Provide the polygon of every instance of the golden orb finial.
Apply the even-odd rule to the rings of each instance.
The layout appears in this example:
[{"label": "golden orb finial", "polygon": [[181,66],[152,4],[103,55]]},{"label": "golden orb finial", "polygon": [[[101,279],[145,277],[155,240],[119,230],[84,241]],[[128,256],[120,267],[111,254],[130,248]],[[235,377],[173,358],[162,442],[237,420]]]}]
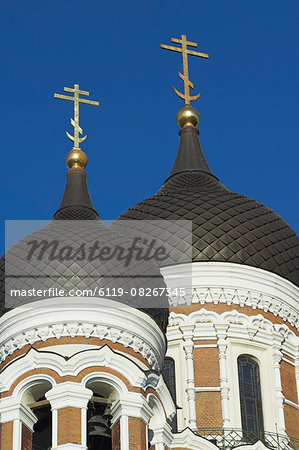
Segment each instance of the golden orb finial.
[{"label": "golden orb finial", "polygon": [[87,165],[88,160],[86,155],[81,149],[77,148],[74,148],[66,155],[65,160],[66,165],[69,169],[78,168],[82,169],[84,170]]},{"label": "golden orb finial", "polygon": [[199,125],[200,119],[200,115],[198,111],[190,105],[184,105],[178,112],[176,116],[176,121],[180,128],[182,128],[186,126],[191,126],[196,127]]}]

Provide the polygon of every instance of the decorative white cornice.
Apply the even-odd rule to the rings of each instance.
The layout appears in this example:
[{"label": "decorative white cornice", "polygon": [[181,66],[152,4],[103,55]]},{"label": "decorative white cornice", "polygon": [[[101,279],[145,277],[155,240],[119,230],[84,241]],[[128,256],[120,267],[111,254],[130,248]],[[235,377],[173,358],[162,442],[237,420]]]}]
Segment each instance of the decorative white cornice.
[{"label": "decorative white cornice", "polygon": [[269,336],[271,336],[271,341],[276,342],[279,338],[279,344],[288,356],[295,358],[298,353],[299,345],[299,337],[284,324],[273,324],[270,320],[266,319],[260,314],[253,316],[248,316],[235,310],[231,311],[226,311],[220,314],[213,311],[209,311],[204,308],[193,312],[188,315],[180,313],[171,312],[169,318],[169,327],[167,331],[167,336],[168,340],[172,340],[174,335],[176,339],[180,339],[178,335],[178,330],[180,330],[182,339],[182,331],[185,326],[196,325],[194,333],[196,339],[196,332],[200,333],[202,337],[211,339],[217,337],[219,327],[224,326],[227,328],[227,336],[245,339],[252,341],[259,341],[265,343],[269,343]]},{"label": "decorative white cornice", "polygon": [[153,429],[154,435],[154,436],[150,443],[155,449],[156,450],[165,450],[165,448],[170,449],[170,445],[173,439],[173,435],[171,427],[168,423],[164,423],[164,425],[160,427],[156,428]]},{"label": "decorative white cornice", "polygon": [[84,387],[92,380],[97,380],[111,385],[117,393],[117,397],[128,395],[128,389],[126,385],[119,377],[108,372],[101,371],[101,367],[106,367],[117,372],[127,379],[132,386],[140,388],[145,392],[149,387],[156,391],[164,407],[167,418],[171,420],[176,412],[175,405],[169,392],[162,375],[156,372],[148,371],[144,372],[132,360],[121,354],[111,350],[107,345],[96,350],[89,349],[76,354],[67,360],[60,355],[53,352],[39,351],[32,349],[25,356],[18,359],[6,367],[0,375],[1,392],[8,391],[12,385],[18,378],[29,370],[35,369],[54,370],[60,377],[70,375],[75,376],[86,368],[97,366],[98,370],[88,374],[78,383],[69,382],[57,385],[53,378],[46,374],[39,374],[31,375],[21,381],[16,387],[11,398],[1,400],[1,407],[4,402],[8,404],[19,405],[23,394],[27,388],[37,381],[46,381],[52,385],[52,389],[48,391],[46,395],[53,407],[72,406],[83,408],[91,391]]},{"label": "decorative white cornice", "polygon": [[50,338],[54,338],[83,336],[87,339],[91,337],[108,340],[114,343],[119,343],[126,347],[130,347],[145,358],[153,369],[160,371],[165,352],[166,344],[164,335],[154,321],[148,315],[130,307],[122,305],[107,299],[91,298],[78,298],[64,299],[60,298],[31,303],[25,307],[17,308],[4,315],[0,320],[0,362],[4,361],[7,356],[11,354],[17,349],[22,349],[27,343],[31,345],[40,340],[45,341]]},{"label": "decorative white cornice", "polygon": [[68,407],[83,408],[87,408],[88,402],[94,393],[90,390],[78,383],[72,382],[65,382],[59,384],[55,386],[45,394],[47,400],[50,402],[52,410],[57,409]]},{"label": "decorative white cornice", "polygon": [[20,401],[14,398],[9,397],[7,398],[1,399],[0,412],[0,422],[3,423],[18,420],[25,424],[31,431],[33,431],[33,427],[37,420],[36,416],[31,410],[20,403]]},{"label": "decorative white cornice", "polygon": [[188,327],[193,324],[195,326],[193,338],[197,340],[200,336],[201,339],[218,339],[217,345],[220,350],[219,331],[219,327],[223,326],[227,329],[226,334],[227,338],[241,340],[245,342],[277,347],[279,351],[279,363],[283,353],[294,359],[299,358],[299,337],[284,324],[273,324],[270,320],[266,319],[260,314],[253,316],[248,316],[235,310],[231,311],[226,311],[220,314],[213,311],[208,311],[204,308],[193,312],[188,315],[180,313],[170,312],[169,325],[167,332],[167,338],[169,342],[183,342],[183,335],[182,331],[185,326]]},{"label": "decorative white cornice", "polygon": [[134,417],[142,419],[147,425],[153,414],[153,412],[144,396],[140,394],[134,393],[128,393],[125,395],[121,395],[120,399],[116,401],[113,405],[111,409],[111,414],[113,417],[112,421],[112,425],[116,423],[120,418],[122,416]]},{"label": "decorative white cornice", "polygon": [[[98,349],[92,350],[86,350],[76,354],[67,360],[59,354],[52,352],[32,349],[24,356],[17,359],[6,367],[0,375],[1,388],[0,393],[9,390],[11,386],[18,378],[29,370],[38,369],[49,369],[54,371],[61,377],[69,375],[76,376],[83,370],[90,367],[108,367],[123,375],[131,385],[145,389],[147,385],[147,378],[145,373],[130,359],[119,353],[113,352],[107,345]],[[36,378],[48,381],[54,386],[56,384],[54,380],[47,375],[39,375],[31,376],[19,383],[21,387],[16,387],[16,395],[21,395],[24,390],[23,384],[29,384],[29,381]],[[89,379],[88,375],[82,381],[86,383]],[[96,376],[98,373],[93,373],[92,375]]]},{"label": "decorative white cornice", "polygon": [[172,449],[181,448],[185,448],[191,450],[216,450],[219,448],[209,441],[209,440],[194,434],[189,427],[182,431],[173,435],[173,440],[170,447]]},{"label": "decorative white cornice", "polygon": [[186,296],[174,296],[171,298],[174,306],[181,304],[199,303],[203,304],[211,302],[215,304],[222,303],[229,305],[237,304],[241,306],[249,306],[254,309],[259,308],[266,312],[270,312],[288,322],[293,326],[299,327],[298,303],[299,297],[299,288],[287,280],[275,274],[262,269],[244,265],[230,263],[212,262],[198,262],[193,264],[190,270],[190,264],[183,264],[166,267],[161,270],[167,286],[173,290],[176,288],[185,290]]},{"label": "decorative white cornice", "polygon": [[160,375],[157,385],[156,384],[155,389],[160,398],[165,410],[166,416],[168,419],[172,420],[176,413],[176,406],[171,395],[167,386],[165,383],[163,376]]}]

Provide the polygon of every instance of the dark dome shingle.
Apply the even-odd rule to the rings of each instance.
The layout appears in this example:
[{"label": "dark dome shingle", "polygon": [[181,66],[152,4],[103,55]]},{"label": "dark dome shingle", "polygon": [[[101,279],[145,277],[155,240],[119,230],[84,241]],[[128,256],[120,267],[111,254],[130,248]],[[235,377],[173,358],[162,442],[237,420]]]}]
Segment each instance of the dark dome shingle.
[{"label": "dark dome shingle", "polygon": [[[106,247],[112,253],[118,248],[123,248],[125,253],[131,248],[132,241],[118,232],[110,229],[100,220],[90,201],[86,181],[86,174],[82,171],[68,171],[65,192],[60,206],[53,219],[43,228],[28,235],[12,246],[0,260],[0,313],[18,306],[47,297],[39,296],[32,296],[17,298],[10,295],[10,289],[23,290],[27,292],[32,289],[41,290],[52,288],[68,290],[83,290],[95,292],[94,296],[105,297],[143,311],[153,318],[164,332],[166,328],[168,317],[168,299],[164,293],[158,297],[138,296],[139,288],[152,290],[159,287],[162,291],[166,286],[158,268],[154,261],[132,259],[127,267],[124,260],[116,256],[109,258],[90,257],[89,249],[97,243],[97,255],[102,247]],[[58,242],[58,249],[69,248],[79,252],[77,256],[61,258],[57,257],[58,251],[53,254],[52,243],[39,258],[39,250],[35,252],[34,258],[28,259],[28,255],[34,241],[41,243],[45,242],[49,243]],[[85,256],[78,249],[82,244],[84,248]],[[99,289],[103,289],[104,295],[99,295]]]},{"label": "dark dome shingle", "polygon": [[[189,128],[181,131],[179,150],[180,158],[180,167],[177,171],[175,163],[172,174],[156,194],[130,208],[117,219],[112,226],[124,232],[130,225],[121,219],[146,220],[160,219],[173,220],[185,219],[192,220],[192,258],[193,262],[202,261],[212,261],[237,263],[256,267],[273,272],[287,279],[299,286],[299,265],[298,248],[299,240],[294,231],[276,214],[262,204],[245,196],[234,193],[225,188],[220,182],[210,171],[206,171],[207,163],[203,165],[204,157],[197,137],[197,146],[198,162],[192,171],[188,165],[188,154],[191,149],[194,156],[195,137],[197,130]],[[178,245],[172,261],[175,264],[186,261],[184,250],[179,251]],[[186,159],[186,169],[180,171],[184,154]]]}]

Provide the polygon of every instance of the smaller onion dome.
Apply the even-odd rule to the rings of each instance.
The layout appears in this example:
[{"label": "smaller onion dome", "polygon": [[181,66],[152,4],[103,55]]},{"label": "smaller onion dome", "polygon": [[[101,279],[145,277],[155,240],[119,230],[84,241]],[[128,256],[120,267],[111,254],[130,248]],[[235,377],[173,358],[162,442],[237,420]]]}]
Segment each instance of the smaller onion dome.
[{"label": "smaller onion dome", "polygon": [[[152,317],[162,330],[166,329],[168,317],[168,300],[165,294],[166,285],[154,260],[136,258],[132,248],[134,244],[130,239],[107,227],[100,219],[92,204],[88,190],[85,169],[87,157],[70,152],[66,159],[67,166],[71,167],[66,174],[66,184],[60,205],[53,218],[45,227],[28,235],[15,244],[2,256],[0,264],[0,310],[4,311],[45,298],[56,297],[59,290],[66,295],[104,297],[138,309]],[[159,296],[144,296],[142,292],[153,292],[154,288],[158,292]],[[11,288],[22,293],[17,295],[11,293]]]}]

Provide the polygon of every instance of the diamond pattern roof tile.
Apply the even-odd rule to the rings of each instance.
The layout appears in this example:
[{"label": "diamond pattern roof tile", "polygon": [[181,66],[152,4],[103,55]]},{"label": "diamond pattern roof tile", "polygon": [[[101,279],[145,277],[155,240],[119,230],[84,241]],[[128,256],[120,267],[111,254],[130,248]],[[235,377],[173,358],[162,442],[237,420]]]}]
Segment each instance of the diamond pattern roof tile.
[{"label": "diamond pattern roof tile", "polygon": [[[161,218],[169,220],[186,219],[192,220],[193,244],[192,261],[225,261],[253,266],[276,273],[299,286],[299,257],[298,252],[299,240],[295,233],[281,217],[260,203],[243,195],[231,192],[220,183],[212,174],[197,170],[189,170],[172,175],[154,196],[139,203],[122,214],[112,223],[112,228],[130,235],[130,224],[122,219],[151,220]],[[177,247],[173,264],[186,261],[186,256]],[[148,213],[146,207],[149,202],[154,208],[154,213]],[[157,230],[152,229],[153,235],[158,236]],[[173,255],[169,239],[169,252]]]}]

